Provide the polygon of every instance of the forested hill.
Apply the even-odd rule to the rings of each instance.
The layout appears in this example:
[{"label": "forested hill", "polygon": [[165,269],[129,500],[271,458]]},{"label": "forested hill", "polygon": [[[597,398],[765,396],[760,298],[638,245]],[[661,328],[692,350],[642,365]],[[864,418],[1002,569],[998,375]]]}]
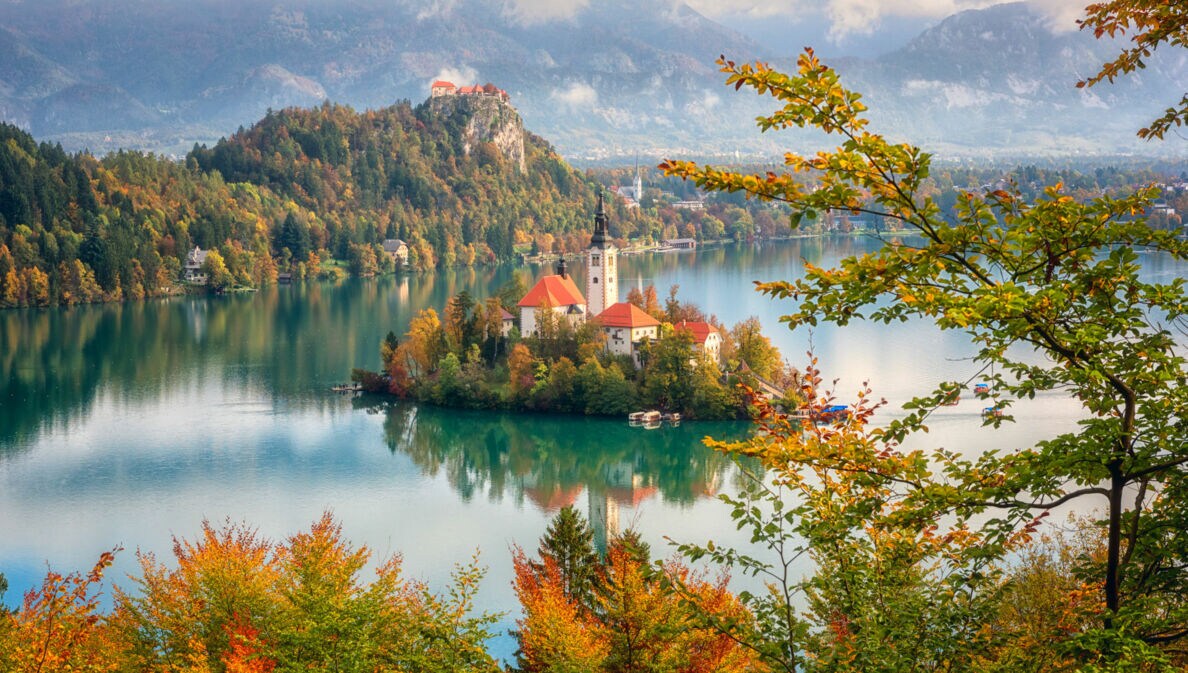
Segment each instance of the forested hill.
[{"label": "forested hill", "polygon": [[[189,155],[202,170],[220,172],[226,180],[263,186],[317,215],[309,223],[316,246],[329,249],[336,257],[347,258],[350,243],[396,238],[409,241],[416,266],[469,264],[510,257],[518,233],[520,242],[537,233],[561,234],[589,230],[594,200],[594,188],[562,160],[544,140],[523,131],[519,117],[510,105],[475,97],[473,105],[439,106],[435,100],[414,108],[406,104],[358,114],[343,106],[324,105],[316,109],[291,109],[268,115],[253,127],[218,143],[213,149],[197,148]],[[490,126],[504,126],[523,134],[524,169],[496,143],[485,140],[496,133]],[[474,128],[476,120],[484,133],[476,138]],[[621,222],[629,215],[622,210],[616,219]]]},{"label": "forested hill", "polygon": [[[524,133],[523,169],[496,144],[483,140],[490,128],[476,130],[470,107],[404,104],[361,113],[336,105],[278,111],[210,148],[196,146],[183,164],[153,155],[119,151],[100,160],[88,154],[70,155],[9,125],[0,124],[0,306],[45,305],[155,296],[175,291],[185,255],[195,245],[219,250],[233,279],[245,285],[267,284],[279,271],[304,271],[320,254],[351,261],[364,273],[375,265],[377,246],[385,238],[402,238],[411,244],[410,263],[419,268],[483,263],[511,256],[514,244],[551,236],[571,247],[583,242],[594,212],[595,183],[566,165],[543,139]],[[651,222],[614,204],[612,231],[625,233],[650,228]],[[481,118],[484,125],[521,124],[513,108],[505,105]]]}]

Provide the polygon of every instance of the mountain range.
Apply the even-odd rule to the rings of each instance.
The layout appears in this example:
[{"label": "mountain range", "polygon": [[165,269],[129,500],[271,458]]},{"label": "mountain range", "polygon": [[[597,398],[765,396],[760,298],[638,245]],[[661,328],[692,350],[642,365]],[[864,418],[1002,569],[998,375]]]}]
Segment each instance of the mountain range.
[{"label": "mountain range", "polygon": [[[180,156],[196,142],[208,144],[260,119],[268,109],[317,105],[326,99],[364,110],[427,98],[431,81],[445,78],[460,85],[491,82],[506,90],[527,124],[572,160],[626,159],[636,155],[769,155],[781,149],[808,150],[821,139],[810,134],[760,135],[750,120],[773,107],[771,101],[727,89],[714,61],[722,53],[735,60],[763,59],[791,69],[793,53],[779,54],[683,5],[659,0],[610,0],[578,6],[571,15],[551,19],[525,15],[503,0],[276,0],[187,0],[5,0],[0,13],[0,118],[72,150],[145,149]],[[1015,3],[959,13],[923,31],[903,47],[876,58],[835,60],[846,84],[867,94],[876,129],[946,154],[1053,154],[1183,150],[1175,146],[1139,145],[1132,133],[1182,94],[1188,77],[1188,51],[1165,50],[1141,74],[1085,92],[1073,86],[1119,48],[1080,32],[1053,32],[1029,5]]]}]

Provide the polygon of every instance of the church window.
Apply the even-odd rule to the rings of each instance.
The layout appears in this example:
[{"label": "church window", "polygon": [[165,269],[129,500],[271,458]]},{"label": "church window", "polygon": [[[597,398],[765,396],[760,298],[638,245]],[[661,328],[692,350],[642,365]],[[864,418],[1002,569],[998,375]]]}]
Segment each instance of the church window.
[{"label": "church window", "polygon": [[592,279],[592,283],[597,284],[598,282],[598,278],[599,277],[595,276]]},{"label": "church window", "polygon": [[592,266],[599,266],[600,264],[600,257],[597,255],[593,255],[591,259],[592,260],[591,262]]}]

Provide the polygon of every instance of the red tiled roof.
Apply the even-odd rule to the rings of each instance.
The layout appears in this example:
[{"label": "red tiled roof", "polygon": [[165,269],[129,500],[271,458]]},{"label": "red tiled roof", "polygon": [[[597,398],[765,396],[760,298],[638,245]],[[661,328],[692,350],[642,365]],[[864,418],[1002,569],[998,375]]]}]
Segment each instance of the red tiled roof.
[{"label": "red tiled roof", "polygon": [[660,322],[639,308],[632,304],[624,302],[619,302],[605,309],[597,318],[598,322],[605,327],[623,327],[632,328],[658,326]]},{"label": "red tiled roof", "polygon": [[575,284],[570,276],[562,277],[558,275],[552,275],[541,278],[516,306],[523,307],[539,307],[547,301],[552,307],[569,306],[576,304],[586,304],[586,300]]},{"label": "red tiled roof", "polygon": [[704,344],[711,333],[718,332],[713,326],[706,322],[700,322],[682,321],[674,325],[675,331],[686,330],[691,332],[694,337],[696,343]]},{"label": "red tiled roof", "polygon": [[607,489],[606,493],[609,498],[622,505],[628,505],[634,508],[646,499],[657,493],[658,489],[654,486],[647,486],[643,487],[614,487]]},{"label": "red tiled roof", "polygon": [[515,316],[511,313],[505,309],[504,310],[501,306],[500,310],[501,314],[501,319],[505,321],[508,320],[514,320]]},{"label": "red tiled roof", "polygon": [[441,80],[435,80],[431,86],[431,88],[436,88],[443,87],[454,88],[455,86],[452,82]]},{"label": "red tiled roof", "polygon": [[582,490],[582,486],[573,486],[567,489],[563,489],[559,486],[554,486],[549,490],[539,487],[524,488],[525,495],[541,510],[545,512],[552,512],[574,503]]}]

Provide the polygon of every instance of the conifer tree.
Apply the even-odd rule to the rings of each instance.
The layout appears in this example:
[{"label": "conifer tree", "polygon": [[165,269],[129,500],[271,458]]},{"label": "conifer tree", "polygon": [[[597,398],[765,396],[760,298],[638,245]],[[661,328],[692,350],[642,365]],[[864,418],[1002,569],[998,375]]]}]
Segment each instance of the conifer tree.
[{"label": "conifer tree", "polygon": [[564,583],[566,596],[577,601],[581,605],[589,605],[595,576],[599,565],[598,557],[594,547],[594,536],[587,520],[571,505],[566,505],[552,520],[541,539],[538,551],[542,565],[548,558],[556,563]]}]

